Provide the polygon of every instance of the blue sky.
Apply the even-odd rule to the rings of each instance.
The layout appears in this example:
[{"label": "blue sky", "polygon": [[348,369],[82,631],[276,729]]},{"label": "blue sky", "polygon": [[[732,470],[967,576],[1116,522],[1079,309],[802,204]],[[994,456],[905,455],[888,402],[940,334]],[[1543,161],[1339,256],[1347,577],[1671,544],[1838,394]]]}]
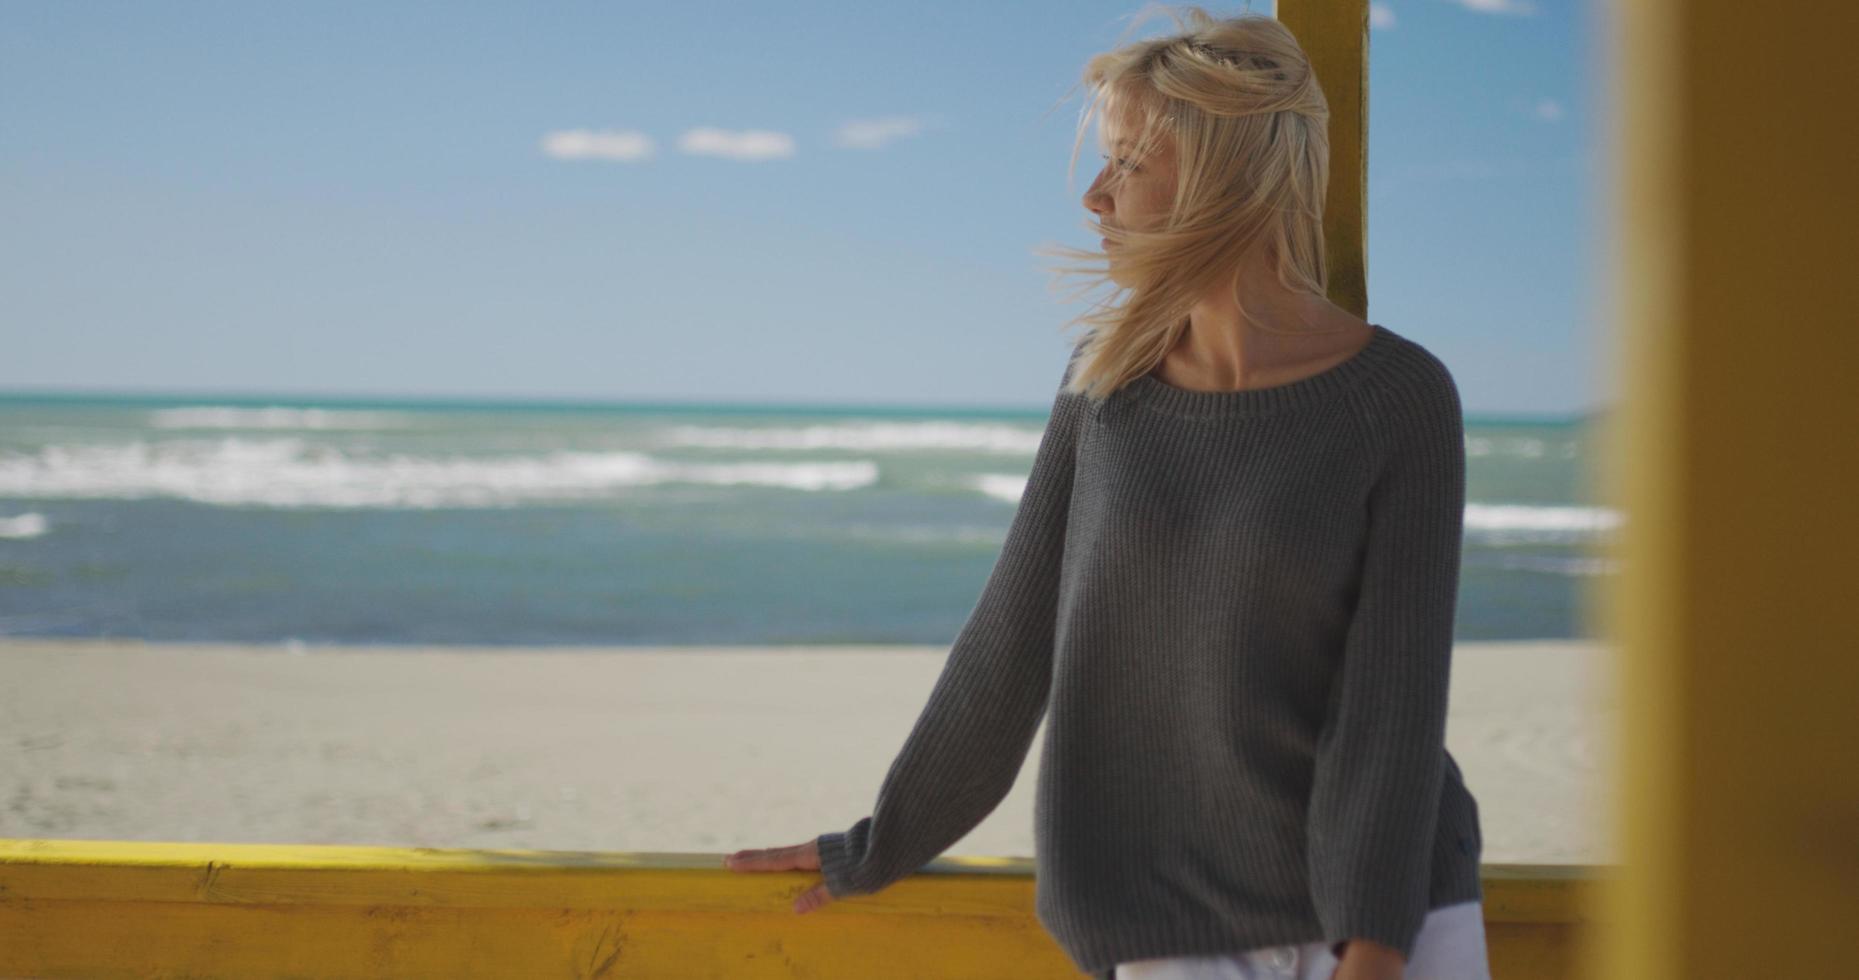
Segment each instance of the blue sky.
[{"label": "blue sky", "polygon": [[[1066,174],[1083,93],[1071,89],[1087,56],[1114,44],[1141,2],[735,3],[137,3],[10,0],[0,21],[0,390],[1029,406],[1047,406],[1067,349],[1060,325],[1083,309],[1057,291],[1040,244],[1094,247],[1079,199],[1100,162],[1089,139]],[[1453,368],[1468,413],[1563,414],[1592,408],[1609,398],[1600,208],[1605,161],[1598,7],[1544,0],[1395,0],[1371,5],[1369,317],[1424,344]],[[1206,6],[1215,13],[1273,12],[1265,3]],[[1170,28],[1156,15],[1136,35]]]}]

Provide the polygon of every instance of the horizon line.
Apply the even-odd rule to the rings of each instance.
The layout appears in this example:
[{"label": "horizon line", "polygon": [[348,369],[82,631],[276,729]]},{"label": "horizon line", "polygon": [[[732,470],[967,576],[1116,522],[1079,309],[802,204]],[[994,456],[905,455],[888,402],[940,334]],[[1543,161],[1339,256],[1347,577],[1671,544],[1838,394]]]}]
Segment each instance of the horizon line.
[{"label": "horizon line", "polygon": [[[878,411],[908,413],[1047,413],[1050,401],[1033,404],[988,403],[946,404],[915,402],[727,401],[707,400],[695,397],[639,399],[605,396],[443,394],[439,393],[396,395],[355,391],[267,392],[198,389],[182,390],[12,386],[0,386],[0,401],[67,401],[88,400],[243,403],[266,402],[298,408],[308,402],[323,405],[423,408],[492,407],[537,410],[560,409],[620,409],[686,411],[696,410],[746,412],[773,410],[842,413],[849,411]],[[1612,413],[1614,404],[1603,402],[1586,407],[1561,410],[1465,409],[1466,421],[1573,421]]]}]

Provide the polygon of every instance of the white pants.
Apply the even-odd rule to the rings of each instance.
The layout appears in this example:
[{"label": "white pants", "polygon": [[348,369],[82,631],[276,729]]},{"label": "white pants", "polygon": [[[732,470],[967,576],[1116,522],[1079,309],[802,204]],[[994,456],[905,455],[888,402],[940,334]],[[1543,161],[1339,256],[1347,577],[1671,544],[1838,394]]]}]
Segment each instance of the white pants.
[{"label": "white pants", "polygon": [[[1304,944],[1276,946],[1229,954],[1137,960],[1116,965],[1115,980],[1329,980],[1339,964],[1327,942],[1319,941]],[[1476,900],[1433,909],[1426,916],[1403,974],[1403,980],[1491,980],[1486,945],[1482,903]]]}]

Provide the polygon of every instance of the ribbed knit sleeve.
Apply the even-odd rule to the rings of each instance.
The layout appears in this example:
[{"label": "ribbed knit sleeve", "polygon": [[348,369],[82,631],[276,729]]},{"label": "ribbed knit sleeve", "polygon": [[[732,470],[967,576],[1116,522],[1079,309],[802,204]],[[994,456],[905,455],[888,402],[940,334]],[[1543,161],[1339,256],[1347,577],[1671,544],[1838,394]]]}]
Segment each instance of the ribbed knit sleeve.
[{"label": "ribbed knit sleeve", "polygon": [[1427,911],[1444,772],[1450,662],[1459,576],[1465,491],[1464,435],[1458,390],[1443,364],[1428,357],[1367,403],[1375,417],[1366,423],[1386,448],[1380,473],[1369,492],[1366,542],[1359,586],[1326,719],[1318,740],[1308,819],[1308,860],[1313,903],[1328,943],[1363,937],[1395,948],[1408,958]]},{"label": "ribbed knit sleeve", "polygon": [[929,699],[882,784],[872,813],[847,830],[818,836],[822,878],[835,898],[875,892],[916,871],[967,834],[998,806],[1012,787],[1046,709],[1051,677],[1059,576],[1075,467],[1075,448],[1086,397],[1064,391],[1072,366],[1069,359],[1021,498],[992,572],[953,646]]}]

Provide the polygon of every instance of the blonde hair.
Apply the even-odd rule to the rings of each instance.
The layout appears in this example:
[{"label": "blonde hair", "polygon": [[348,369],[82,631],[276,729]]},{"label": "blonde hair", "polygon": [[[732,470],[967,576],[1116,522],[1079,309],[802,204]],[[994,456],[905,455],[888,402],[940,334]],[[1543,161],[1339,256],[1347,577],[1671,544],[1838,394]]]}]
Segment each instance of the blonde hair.
[{"label": "blonde hair", "polygon": [[[1071,166],[1094,116],[1128,107],[1144,123],[1134,135],[1138,160],[1165,135],[1174,141],[1177,186],[1169,218],[1158,231],[1112,229],[1091,218],[1085,225],[1114,244],[1123,284],[1107,302],[1061,326],[1089,326],[1065,385],[1071,392],[1102,398],[1155,367],[1186,331],[1191,307],[1222,284],[1234,293],[1242,256],[1262,241],[1275,264],[1278,283],[1293,291],[1327,295],[1322,213],[1328,181],[1328,106],[1309,61],[1292,33],[1272,17],[1252,13],[1220,19],[1195,6],[1179,12],[1163,7],[1175,21],[1179,33],[1124,44],[1089,58],[1081,80],[1093,95],[1081,113]],[[1111,281],[1105,252],[1053,246],[1036,251],[1106,264],[1053,269],[1058,274],[1090,277],[1080,291]],[[1113,166],[1108,182],[1120,181],[1124,171]],[[1152,4],[1130,27],[1158,8]]]}]

